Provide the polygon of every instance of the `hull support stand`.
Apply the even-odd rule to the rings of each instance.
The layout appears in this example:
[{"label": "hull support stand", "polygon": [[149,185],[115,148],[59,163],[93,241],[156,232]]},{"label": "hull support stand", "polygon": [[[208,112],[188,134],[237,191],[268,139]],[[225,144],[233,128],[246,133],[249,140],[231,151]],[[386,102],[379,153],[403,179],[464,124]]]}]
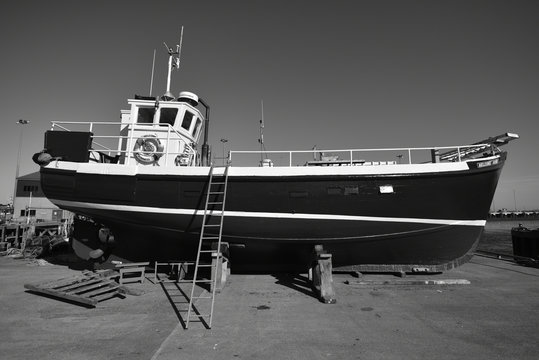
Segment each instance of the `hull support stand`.
[{"label": "hull support stand", "polygon": [[313,289],[320,301],[327,304],[332,304],[336,303],[335,290],[334,292],[332,273],[332,254],[326,253],[324,250],[322,245],[315,245],[314,249],[313,258],[309,272],[309,278],[312,282]]},{"label": "hull support stand", "polygon": [[[211,279],[215,279],[215,282],[211,282],[212,290],[213,292],[213,286],[215,286],[215,291],[219,294],[226,285],[226,283],[230,275],[229,256],[228,243],[224,242],[220,244],[221,249],[219,251],[218,249],[219,244],[217,242],[213,242],[211,247],[214,251],[212,254]],[[219,257],[219,252],[221,254]]]}]

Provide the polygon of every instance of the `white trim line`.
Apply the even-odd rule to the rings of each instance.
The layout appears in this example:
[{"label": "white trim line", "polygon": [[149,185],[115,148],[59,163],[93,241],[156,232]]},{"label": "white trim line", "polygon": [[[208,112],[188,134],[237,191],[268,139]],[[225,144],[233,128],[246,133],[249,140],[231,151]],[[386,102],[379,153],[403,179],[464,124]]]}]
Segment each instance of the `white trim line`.
[{"label": "white trim line", "polygon": [[[266,177],[323,176],[400,175],[407,175],[446,172],[453,172],[469,170],[467,162],[462,162],[407,164],[350,166],[319,166],[267,167],[240,167],[230,166],[228,176],[233,177],[239,176],[254,177],[262,176]],[[159,175],[182,176],[208,176],[210,167],[178,167],[174,166],[162,167],[135,165],[91,163],[79,163],[59,161],[53,161],[46,168],[76,171],[78,173],[108,175]],[[215,168],[215,175],[224,173],[224,167]]]},{"label": "white trim line", "polygon": [[[456,226],[485,226],[487,220],[463,220],[441,219],[411,218],[387,217],[360,216],[344,215],[322,214],[294,213],[253,212],[233,211],[225,211],[225,215],[231,217],[271,218],[282,219],[298,219],[321,220],[363,221],[382,222],[415,223],[436,224]],[[86,208],[102,210],[152,213],[186,215],[203,215],[203,210],[166,208],[138,206],[103,204],[73,201],[50,199],[50,201],[60,206],[66,206],[78,208]],[[212,212],[216,215],[221,213],[219,210]]]}]

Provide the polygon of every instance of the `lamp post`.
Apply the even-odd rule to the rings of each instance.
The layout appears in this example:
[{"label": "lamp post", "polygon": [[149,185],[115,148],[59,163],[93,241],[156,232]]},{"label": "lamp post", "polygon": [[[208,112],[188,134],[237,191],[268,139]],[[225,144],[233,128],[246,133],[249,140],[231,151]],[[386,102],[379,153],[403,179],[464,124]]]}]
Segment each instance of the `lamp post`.
[{"label": "lamp post", "polygon": [[225,143],[229,142],[228,141],[228,139],[222,138],[220,140],[222,143],[223,155],[222,159],[223,163],[224,166],[225,164]]},{"label": "lamp post", "polygon": [[[14,206],[15,204],[17,185],[17,180],[19,176],[20,160],[21,149],[22,145],[23,131],[24,127],[22,126],[21,126],[19,138],[18,154],[17,157],[16,172],[14,188],[13,197],[13,212],[15,208]],[[30,124],[30,121],[22,119],[19,119],[16,123],[16,124],[21,125],[25,125]],[[13,215],[15,216],[15,212]]]}]

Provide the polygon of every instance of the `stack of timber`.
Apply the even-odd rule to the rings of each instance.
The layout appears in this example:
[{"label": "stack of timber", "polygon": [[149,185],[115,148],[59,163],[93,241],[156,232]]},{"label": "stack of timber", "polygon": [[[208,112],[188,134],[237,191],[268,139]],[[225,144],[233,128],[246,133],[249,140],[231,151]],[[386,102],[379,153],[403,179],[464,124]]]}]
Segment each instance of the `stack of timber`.
[{"label": "stack of timber", "polygon": [[78,303],[89,306],[94,307],[100,302],[117,296],[122,297],[126,291],[122,286],[112,279],[120,275],[114,271],[107,271],[99,273],[88,271],[83,271],[81,275],[38,284],[25,284],[24,287],[31,291]]}]

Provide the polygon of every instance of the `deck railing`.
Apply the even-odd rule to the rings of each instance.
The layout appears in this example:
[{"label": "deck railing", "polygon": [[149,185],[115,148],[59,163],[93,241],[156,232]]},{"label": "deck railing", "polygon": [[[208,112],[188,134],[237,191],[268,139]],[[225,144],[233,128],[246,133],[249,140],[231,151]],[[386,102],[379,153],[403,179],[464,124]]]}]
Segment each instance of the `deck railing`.
[{"label": "deck railing", "polygon": [[[319,149],[287,151],[229,151],[225,160],[230,164],[236,166],[359,166],[365,165],[402,164],[441,162],[457,162],[464,161],[485,152],[494,153],[500,151],[491,144],[485,143],[482,144],[434,147],[394,148],[379,148],[323,150]],[[162,134],[156,137],[161,140],[172,141],[179,141],[184,136],[168,124],[129,124],[118,122],[77,122],[53,121],[51,130],[76,131],[66,126],[76,126],[78,131],[87,131],[94,132],[97,127],[116,126],[115,132],[121,126],[140,129],[146,128],[150,129],[155,128]],[[127,131],[128,135],[93,135],[92,141],[92,151],[102,151],[112,156],[125,154],[124,164],[128,165],[131,159],[136,152],[133,148],[136,140],[133,135],[133,131]],[[196,150],[186,143],[190,156],[189,164],[196,165]],[[162,153],[165,157],[164,166],[175,166],[168,163],[168,155],[177,155],[181,153],[169,151],[168,146]],[[112,141],[113,145],[106,145],[101,142]]]},{"label": "deck railing", "polygon": [[[470,145],[431,147],[397,148],[334,149],[324,150],[317,149],[293,151],[229,151],[227,161],[234,166],[237,158],[244,157],[250,158],[251,162],[254,157],[258,157],[257,161],[263,166],[303,166],[307,165],[314,166],[350,166],[392,164],[406,164],[436,162],[459,162],[486,151],[493,152],[497,150],[490,144],[476,144]],[[276,157],[279,161],[273,161]]]},{"label": "deck railing", "polygon": [[[175,141],[183,141],[189,155],[189,163],[194,164],[196,161],[196,150],[191,147],[182,134],[181,134],[169,124],[139,124],[115,122],[80,122],[58,121],[53,121],[51,128],[52,132],[57,128],[63,131],[88,131],[93,133],[98,126],[101,127],[112,126],[116,127],[116,132],[119,127],[124,126],[129,130],[138,129],[156,129],[160,133],[167,133],[155,137],[161,141],[165,141],[168,144]],[[133,149],[136,139],[133,131],[128,131],[128,135],[101,135],[93,134],[91,149],[89,150],[90,154],[94,151],[103,152],[110,156],[120,155],[125,154],[125,165],[129,165],[131,159],[137,151]],[[187,153],[185,152],[171,152],[167,146],[163,152],[156,152],[164,157],[164,165],[167,167],[169,155],[178,155]],[[114,146],[102,144],[108,140],[114,140]],[[70,129],[66,125],[76,126],[76,130]],[[99,143],[96,139],[100,139]],[[121,143],[125,141],[125,144]]]}]

